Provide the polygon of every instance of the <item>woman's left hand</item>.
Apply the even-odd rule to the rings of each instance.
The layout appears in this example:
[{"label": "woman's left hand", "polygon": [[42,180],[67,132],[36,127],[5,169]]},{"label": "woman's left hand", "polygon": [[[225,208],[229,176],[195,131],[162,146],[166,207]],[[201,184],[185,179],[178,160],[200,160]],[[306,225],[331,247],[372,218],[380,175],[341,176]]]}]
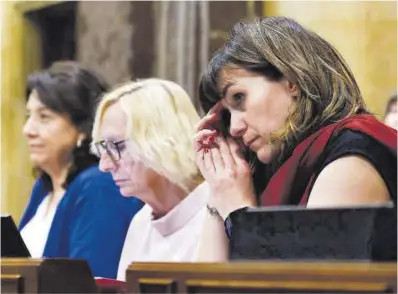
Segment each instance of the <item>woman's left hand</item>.
[{"label": "woman's left hand", "polygon": [[[199,158],[197,159],[200,170],[210,186],[211,194],[211,201],[210,205],[215,207],[223,219],[226,219],[230,213],[240,208],[256,205],[255,195],[250,167],[244,158],[237,143],[231,138],[225,138],[221,135],[217,134],[212,136],[214,140],[210,140],[211,144],[204,144],[203,148],[197,151]],[[204,141],[209,142],[209,140]]]}]

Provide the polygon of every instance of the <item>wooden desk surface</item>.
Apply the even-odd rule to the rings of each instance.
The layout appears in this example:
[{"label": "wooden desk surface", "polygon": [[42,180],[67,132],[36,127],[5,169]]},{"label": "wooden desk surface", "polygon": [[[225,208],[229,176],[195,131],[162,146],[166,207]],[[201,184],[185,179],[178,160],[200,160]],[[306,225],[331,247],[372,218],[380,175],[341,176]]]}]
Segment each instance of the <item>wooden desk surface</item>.
[{"label": "wooden desk surface", "polygon": [[282,292],[318,292],[322,291],[331,292],[368,292],[375,293],[396,292],[397,286],[397,263],[345,262],[326,261],[292,262],[263,262],[257,262],[204,263],[134,263],[127,269],[127,291],[134,293],[152,291],[163,293],[172,293],[189,292],[202,293],[263,292],[275,291]]}]

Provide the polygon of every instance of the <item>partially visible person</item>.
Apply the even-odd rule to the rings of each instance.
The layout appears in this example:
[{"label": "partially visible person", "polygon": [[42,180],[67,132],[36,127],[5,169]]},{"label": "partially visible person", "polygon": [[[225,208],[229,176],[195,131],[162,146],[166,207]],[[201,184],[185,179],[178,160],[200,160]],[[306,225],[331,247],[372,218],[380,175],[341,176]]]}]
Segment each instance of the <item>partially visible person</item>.
[{"label": "partially visible person", "polygon": [[93,142],[101,157],[100,167],[102,171],[111,173],[122,194],[126,196],[134,195],[146,204],[132,221],[124,245],[118,272],[118,279],[124,280],[127,267],[133,261],[179,262],[196,260],[199,241],[203,226],[208,196],[208,187],[204,182],[196,164],[192,138],[195,134],[195,127],[200,119],[187,93],[178,85],[173,82],[159,79],[146,79],[140,81],[127,83],[105,95],[98,107],[93,130]]},{"label": "partially visible person", "polygon": [[[256,206],[301,205],[311,208],[318,207],[342,207],[384,204],[397,199],[397,131],[386,126],[369,113],[355,79],[344,59],[329,43],[292,19],[281,17],[269,17],[246,23],[240,22],[233,27],[225,46],[214,55],[203,75],[200,87],[200,102],[207,113],[197,128],[196,145],[197,161],[201,171],[210,188],[209,212],[202,240],[201,255],[206,260],[225,260],[228,256],[227,237],[233,238],[231,227],[241,225],[234,222],[235,217],[250,207]],[[248,161],[249,155],[254,157],[254,161]]]},{"label": "partially visible person", "polygon": [[101,94],[107,90],[107,85],[95,74],[72,61],[54,62],[47,70],[31,74],[28,79],[26,112],[27,110],[27,119],[22,131],[27,140],[31,159],[38,177],[34,185],[29,203],[22,217],[19,228],[22,236],[32,256],[37,258],[44,257],[86,259],[94,275],[109,278],[115,278],[125,236],[131,219],[142,206],[142,202],[135,198],[123,198],[110,176],[99,171],[98,166],[99,159],[90,152],[91,133],[96,105]]},{"label": "partially visible person", "polygon": [[389,100],[386,107],[384,118],[384,123],[389,126],[397,130],[398,128],[398,119],[397,100],[397,94],[394,94]]}]

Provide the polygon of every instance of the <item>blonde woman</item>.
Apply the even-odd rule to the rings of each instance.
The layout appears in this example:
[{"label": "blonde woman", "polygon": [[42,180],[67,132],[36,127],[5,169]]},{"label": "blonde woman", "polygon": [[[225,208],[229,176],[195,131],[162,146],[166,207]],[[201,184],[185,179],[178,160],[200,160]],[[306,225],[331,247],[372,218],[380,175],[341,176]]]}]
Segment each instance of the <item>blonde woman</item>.
[{"label": "blonde woman", "polygon": [[192,261],[195,257],[204,219],[208,194],[206,185],[197,186],[203,181],[196,164],[192,138],[195,133],[195,127],[200,119],[187,93],[178,85],[172,82],[158,79],[147,79],[126,84],[106,94],[98,106],[93,131],[93,139],[100,158],[100,170],[111,173],[123,196],[135,196],[143,201],[145,205],[132,221],[127,234],[119,265],[118,279],[124,280],[127,266],[133,261]]}]

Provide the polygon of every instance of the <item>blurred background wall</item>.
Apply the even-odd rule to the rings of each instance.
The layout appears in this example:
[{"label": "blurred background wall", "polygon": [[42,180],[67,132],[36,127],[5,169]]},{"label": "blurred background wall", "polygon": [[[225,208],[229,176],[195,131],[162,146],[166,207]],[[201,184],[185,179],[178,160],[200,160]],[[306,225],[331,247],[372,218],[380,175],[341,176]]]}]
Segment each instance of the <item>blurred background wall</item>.
[{"label": "blurred background wall", "polygon": [[62,59],[74,59],[99,72],[113,85],[132,79],[155,76],[171,79],[183,85],[197,106],[196,89],[200,73],[213,53],[225,40],[230,27],[240,19],[275,15],[292,17],[319,34],[334,45],[346,59],[353,70],[368,106],[376,115],[381,116],[387,99],[397,88],[397,2],[362,1],[349,2],[255,1],[188,1],[184,2],[146,1],[127,2],[123,1],[96,2],[88,1],[14,1],[0,3],[0,20],[2,33],[1,72],[1,213],[11,213],[18,222],[28,199],[33,181],[25,140],[20,133],[25,117],[25,81],[28,73],[46,67],[54,61]]}]

